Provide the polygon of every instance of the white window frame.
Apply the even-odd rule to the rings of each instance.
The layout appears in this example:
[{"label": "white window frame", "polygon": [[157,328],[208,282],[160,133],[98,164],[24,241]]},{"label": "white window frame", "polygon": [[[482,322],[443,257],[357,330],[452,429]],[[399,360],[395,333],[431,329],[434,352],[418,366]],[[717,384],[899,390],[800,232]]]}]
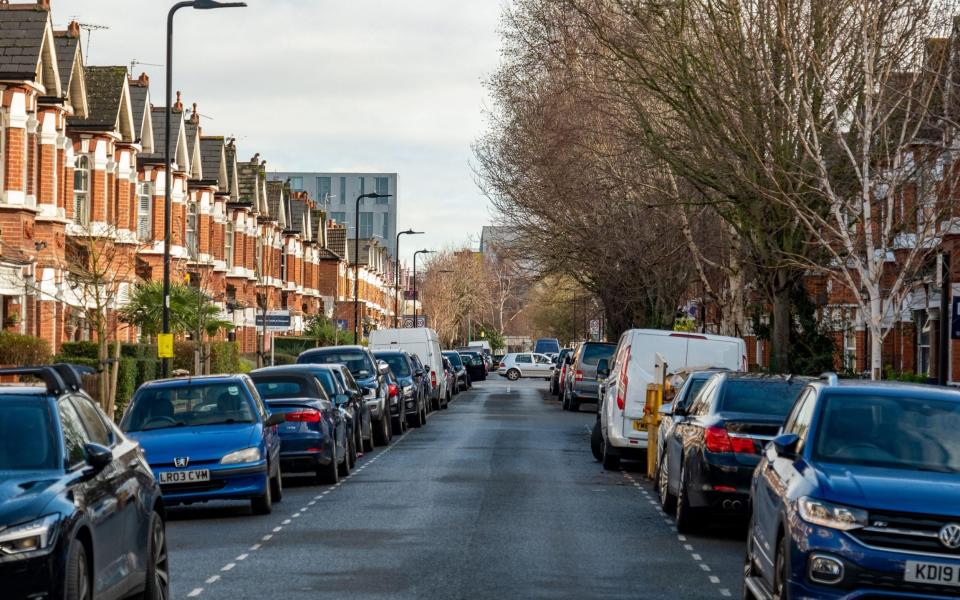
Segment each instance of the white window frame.
[{"label": "white window frame", "polygon": [[198,203],[187,200],[187,211],[185,227],[185,242],[188,252],[193,255],[197,255],[199,251],[198,238]]},{"label": "white window frame", "polygon": [[151,181],[139,181],[137,184],[137,236],[142,241],[152,241],[153,237],[152,233],[153,201],[153,186]]},{"label": "white window frame", "polygon": [[228,220],[225,225],[224,236],[224,258],[227,268],[230,269],[234,267],[234,259],[235,225],[232,220]]},{"label": "white window frame", "polygon": [[[75,160],[73,190],[74,188],[73,201],[73,221],[80,225],[86,226],[90,224],[91,215],[90,180],[90,158],[84,154],[79,154]],[[85,187],[85,188],[78,187],[78,176]]]}]

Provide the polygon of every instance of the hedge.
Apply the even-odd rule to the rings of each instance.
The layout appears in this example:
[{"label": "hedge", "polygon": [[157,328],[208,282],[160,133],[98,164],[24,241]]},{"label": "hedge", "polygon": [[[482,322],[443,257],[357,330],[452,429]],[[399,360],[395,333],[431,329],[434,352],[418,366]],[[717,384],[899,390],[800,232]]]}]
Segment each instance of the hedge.
[{"label": "hedge", "polygon": [[221,341],[223,342],[211,342],[210,347],[211,352],[210,371],[212,374],[225,373],[236,373],[241,372],[240,351],[238,342]]},{"label": "hedge", "polygon": [[36,337],[8,332],[0,332],[0,365],[7,365],[18,366],[44,364],[48,363],[50,359],[50,347],[46,341]]}]

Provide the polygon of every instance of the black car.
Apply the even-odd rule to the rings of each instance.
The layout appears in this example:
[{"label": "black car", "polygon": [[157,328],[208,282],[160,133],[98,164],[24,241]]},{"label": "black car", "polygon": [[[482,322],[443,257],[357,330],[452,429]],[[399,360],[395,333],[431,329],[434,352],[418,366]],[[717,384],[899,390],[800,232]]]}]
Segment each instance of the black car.
[{"label": "black car", "polygon": [[150,600],[169,597],[169,579],[163,505],[160,489],[138,445],[124,436],[80,387],[80,377],[67,365],[0,369],[0,374],[40,380],[44,385],[18,384],[0,386],[0,433],[6,450],[0,454],[0,595],[4,598],[86,600],[117,599],[139,594]]},{"label": "black car", "polygon": [[[423,396],[426,399],[430,399],[433,394],[433,387],[430,380],[427,376],[428,368],[425,367],[419,357],[415,354],[409,354],[416,368],[415,374],[419,371],[419,376],[415,375],[415,379],[421,387]],[[433,409],[433,403],[427,400],[427,408],[430,413]]]},{"label": "black car", "polygon": [[455,351],[445,351],[441,354],[449,360],[455,371],[457,388],[458,391],[463,391],[471,387],[470,379],[465,365],[463,359],[459,353]]},{"label": "black car", "polygon": [[752,474],[759,461],[763,447],[776,436],[799,393],[811,379],[791,376],[756,375],[724,372],[712,375],[687,409],[678,407],[665,411],[675,422],[672,433],[665,441],[659,479],[661,502],[666,511],[676,508],[677,529],[682,533],[695,531],[702,525],[704,516],[711,513],[747,514]]},{"label": "black car", "polygon": [[[670,402],[665,403],[660,409],[660,421],[657,434],[657,446],[655,450],[655,467],[653,483],[657,491],[661,491],[660,470],[663,460],[665,440],[672,435],[677,422],[686,418],[682,415],[688,410],[694,399],[712,375],[722,370],[720,369],[690,371]],[[682,377],[681,374],[674,377]],[[596,460],[602,460],[598,456]]]},{"label": "black car", "polygon": [[[426,423],[427,413],[427,401],[420,380],[423,375],[423,369],[416,366],[409,353],[402,351],[378,351],[373,353],[377,359],[386,362],[397,379],[399,388],[398,392],[408,422],[415,427],[420,427]],[[395,417],[400,420],[399,411]]]},{"label": "black car", "polygon": [[475,351],[463,350],[458,351],[464,362],[470,377],[470,381],[485,381],[487,374],[486,366],[480,353]]},{"label": "black car", "polygon": [[[348,476],[357,459],[353,415],[340,407],[350,402],[348,395],[330,397],[321,381],[312,371],[318,368],[311,365],[271,366],[253,371],[249,375],[271,413],[282,413],[286,421],[278,427],[281,443],[280,458],[281,470],[286,473],[313,472],[320,483],[337,483],[340,476]],[[331,377],[329,373],[322,374]]]},{"label": "black car", "polygon": [[364,399],[369,408],[373,425],[374,438],[377,445],[387,445],[393,437],[389,411],[389,396],[388,383],[384,374],[380,372],[375,358],[370,350],[362,346],[334,346],[307,350],[300,354],[297,360],[297,364],[342,364],[347,367],[356,382],[364,392]]},{"label": "black car", "polygon": [[355,423],[359,423],[359,431],[355,430],[358,450],[371,451],[374,445],[373,425],[369,407],[364,397],[364,391],[356,382],[349,370],[343,364],[312,364],[308,366],[317,369],[317,376],[329,395],[334,396],[344,394],[350,399],[344,407],[352,411]]}]

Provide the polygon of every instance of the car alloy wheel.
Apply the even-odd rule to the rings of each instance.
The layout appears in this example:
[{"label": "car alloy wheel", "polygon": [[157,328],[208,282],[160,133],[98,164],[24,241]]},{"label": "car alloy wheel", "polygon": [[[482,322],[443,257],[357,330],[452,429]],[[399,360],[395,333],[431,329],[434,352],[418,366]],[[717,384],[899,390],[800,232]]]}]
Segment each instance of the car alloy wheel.
[{"label": "car alloy wheel", "polygon": [[692,533],[698,530],[700,524],[696,510],[689,505],[687,473],[685,465],[681,463],[680,477],[678,487],[677,496],[676,519],[676,526],[679,533]]},{"label": "car alloy wheel", "polygon": [[520,372],[516,369],[510,369],[507,373],[507,378],[511,381],[515,381],[519,379],[520,377]]},{"label": "car alloy wheel", "polygon": [[274,503],[282,501],[283,495],[283,486],[282,475],[279,468],[278,468],[276,476],[271,481],[271,496]]},{"label": "car alloy wheel", "polygon": [[92,600],[92,591],[87,557],[85,548],[79,540],[74,540],[71,545],[67,560],[65,591],[65,600]]},{"label": "car alloy wheel", "polygon": [[167,600],[169,596],[169,570],[167,549],[163,522],[159,515],[154,512],[151,523],[150,557],[143,600]]},{"label": "car alloy wheel", "polygon": [[265,515],[272,513],[272,503],[273,505],[272,491],[273,485],[269,478],[266,483],[264,494],[251,500],[251,506],[254,514]]},{"label": "car alloy wheel", "polygon": [[748,532],[743,569],[743,583],[742,600],[758,600],[746,584],[747,581],[756,577],[757,573],[753,562],[754,532],[754,521],[752,513],[748,527]]},{"label": "car alloy wheel", "polygon": [[338,467],[340,476],[345,477],[350,474],[350,455],[349,444],[347,443],[344,448],[344,457],[342,463]]},{"label": "car alloy wheel", "polygon": [[591,450],[594,457],[597,462],[601,462],[603,459],[603,443],[599,420],[597,420],[591,432]]},{"label": "car alloy wheel", "polygon": [[664,455],[661,466],[658,470],[658,493],[661,507],[665,512],[672,513],[676,508],[676,497],[671,494],[669,490],[669,466],[668,457]]},{"label": "car alloy wheel", "polygon": [[786,536],[781,536],[780,540],[777,547],[777,553],[775,561],[776,569],[775,567],[774,578],[772,600],[789,600],[789,594],[786,583],[789,578],[788,556],[789,550],[786,541]]}]

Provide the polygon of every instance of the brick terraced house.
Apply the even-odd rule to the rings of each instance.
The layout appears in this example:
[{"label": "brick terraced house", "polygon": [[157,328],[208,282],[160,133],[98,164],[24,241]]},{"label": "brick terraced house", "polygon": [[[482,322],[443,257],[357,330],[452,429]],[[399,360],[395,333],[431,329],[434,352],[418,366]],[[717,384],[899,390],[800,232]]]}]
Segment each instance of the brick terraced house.
[{"label": "brick terraced house", "polygon": [[[263,347],[262,331],[257,328],[257,311],[290,311],[290,334],[301,332],[311,314],[352,320],[352,274],[345,227],[328,220],[328,214],[306,192],[291,190],[288,182],[267,182],[265,163],[258,154],[244,161],[233,139],[207,133],[196,104],[185,110],[179,91],[171,112],[171,173],[164,173],[166,109],[152,104],[149,77],[130,78],[124,67],[86,65],[81,50],[79,25],[73,21],[65,31],[54,31],[49,0],[32,3],[0,4],[0,328],[47,339],[55,353],[64,341],[95,339],[90,311],[104,311],[120,341],[137,341],[140,332],[116,319],[132,287],[142,281],[162,281],[165,186],[172,186],[172,280],[202,287],[236,328],[229,336],[239,342],[241,352],[250,353]],[[364,240],[360,255],[361,298],[366,326],[377,327],[392,320],[392,270],[382,245],[373,240]],[[92,292],[75,276],[96,266],[105,272],[102,285]]]}]

